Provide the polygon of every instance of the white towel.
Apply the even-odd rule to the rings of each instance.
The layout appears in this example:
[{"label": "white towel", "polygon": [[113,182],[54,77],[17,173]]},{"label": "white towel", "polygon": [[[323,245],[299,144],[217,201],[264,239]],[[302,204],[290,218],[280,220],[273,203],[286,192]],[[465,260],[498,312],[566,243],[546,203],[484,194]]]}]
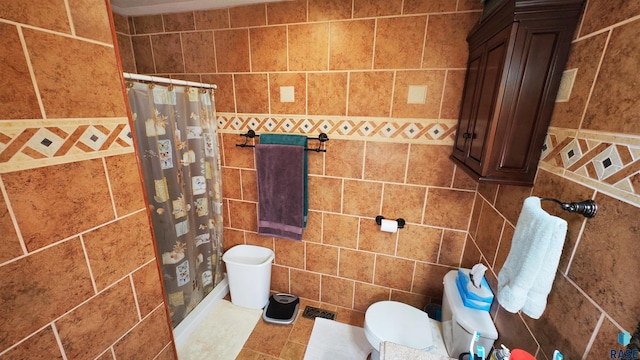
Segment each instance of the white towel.
[{"label": "white towel", "polygon": [[567,221],[551,215],[541,209],[539,197],[528,197],[524,202],[514,233],[509,254],[498,276],[498,301],[503,308],[510,312],[515,313],[521,310],[531,318],[538,319],[544,311],[547,301],[547,297],[552,287],[566,235],[567,227]]}]

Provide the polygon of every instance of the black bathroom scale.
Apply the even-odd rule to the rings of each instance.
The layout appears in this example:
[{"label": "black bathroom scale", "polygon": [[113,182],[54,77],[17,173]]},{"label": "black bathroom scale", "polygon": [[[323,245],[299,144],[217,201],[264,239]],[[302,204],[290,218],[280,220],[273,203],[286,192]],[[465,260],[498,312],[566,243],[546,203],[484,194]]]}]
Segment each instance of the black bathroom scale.
[{"label": "black bathroom scale", "polygon": [[265,322],[287,325],[293,323],[297,315],[299,307],[299,299],[297,295],[282,293],[276,293],[271,296],[262,316]]}]

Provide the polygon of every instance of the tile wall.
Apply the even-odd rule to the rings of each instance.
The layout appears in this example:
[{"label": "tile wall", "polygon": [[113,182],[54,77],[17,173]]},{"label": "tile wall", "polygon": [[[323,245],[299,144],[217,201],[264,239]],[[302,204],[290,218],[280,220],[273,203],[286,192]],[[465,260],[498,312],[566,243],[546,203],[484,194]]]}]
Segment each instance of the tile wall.
[{"label": "tile wall", "polygon": [[[572,201],[594,198],[601,205],[599,215],[591,220],[558,211],[551,203],[544,208],[569,220],[568,236],[546,312],[539,321],[507,312],[495,304],[491,312],[505,345],[522,348],[546,360],[557,347],[569,358],[603,359],[617,348],[617,331],[633,331],[640,318],[640,285],[629,276],[635,272],[640,198],[638,165],[640,137],[634,123],[638,109],[636,60],[639,56],[640,6],[630,1],[589,0],[566,69],[579,69],[568,101],[557,104],[534,188],[475,184],[448,161],[464,77],[467,34],[480,15],[477,1],[331,1],[309,0],[217,10],[115,19],[126,70],[218,84],[216,103],[223,147],[226,218],[225,248],[245,242],[270,247],[276,252],[271,288],[361,311],[376,300],[395,299],[420,307],[441,297],[443,273],[460,265],[469,267],[480,260],[490,267],[489,277],[493,285],[507,254],[523,199],[532,194]],[[304,241],[296,243],[256,235],[256,190],[253,151],[234,147],[243,140],[237,134],[251,128],[259,132],[328,133],[327,154],[310,153],[310,219]],[[380,233],[373,220],[377,214],[408,219],[408,226],[396,234]],[[409,85],[427,87],[425,104],[406,104]],[[295,102],[279,102],[279,86],[294,86]],[[208,52],[211,61],[202,62],[192,55],[198,49]]]},{"label": "tile wall", "polygon": [[0,36],[3,40],[1,55],[3,84],[0,88],[0,243],[4,249],[0,255],[0,300],[0,359],[85,359],[144,358],[175,359],[168,325],[136,160],[128,133],[127,115],[113,43],[107,4],[104,0],[53,1],[49,2],[10,0],[0,5]]}]

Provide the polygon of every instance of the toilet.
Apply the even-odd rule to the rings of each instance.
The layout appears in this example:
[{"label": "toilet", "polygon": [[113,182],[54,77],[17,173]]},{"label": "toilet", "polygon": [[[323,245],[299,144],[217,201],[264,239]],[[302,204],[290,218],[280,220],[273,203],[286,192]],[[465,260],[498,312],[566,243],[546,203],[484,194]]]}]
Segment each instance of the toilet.
[{"label": "toilet", "polygon": [[406,304],[394,301],[382,301],[372,304],[365,313],[364,331],[367,339],[374,349],[371,355],[371,360],[379,360],[379,349],[382,342],[387,341],[417,349],[441,354],[457,359],[461,353],[468,352],[474,331],[480,332],[480,340],[473,346],[483,345],[487,354],[492,348],[494,341],[498,338],[498,333],[488,312],[465,307],[457,289],[456,282],[457,270],[452,270],[446,274],[443,281],[444,285],[442,309],[442,323],[429,318],[427,313]]}]

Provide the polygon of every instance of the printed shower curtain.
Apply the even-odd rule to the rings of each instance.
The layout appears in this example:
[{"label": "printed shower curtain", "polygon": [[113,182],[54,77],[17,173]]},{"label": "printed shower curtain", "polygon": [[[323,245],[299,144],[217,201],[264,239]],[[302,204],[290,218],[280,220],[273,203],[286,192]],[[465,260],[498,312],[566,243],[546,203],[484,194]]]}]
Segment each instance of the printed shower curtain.
[{"label": "printed shower curtain", "polygon": [[209,90],[177,86],[168,87],[128,81],[128,95],[135,129],[138,153],[142,166],[158,256],[173,328],[222,280],[222,205],[220,160],[213,93]]}]

